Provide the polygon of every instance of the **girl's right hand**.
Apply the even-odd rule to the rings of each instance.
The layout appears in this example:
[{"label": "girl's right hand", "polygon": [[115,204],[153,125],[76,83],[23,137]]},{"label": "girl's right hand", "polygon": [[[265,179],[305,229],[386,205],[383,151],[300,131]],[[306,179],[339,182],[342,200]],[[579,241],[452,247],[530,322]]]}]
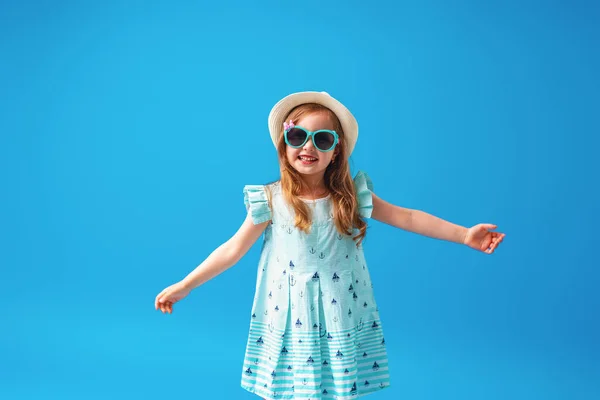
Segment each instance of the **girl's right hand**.
[{"label": "girl's right hand", "polygon": [[173,304],[179,301],[185,297],[189,294],[191,290],[187,288],[181,281],[166,288],[160,293],[156,296],[155,301],[155,308],[156,310],[160,309],[163,313],[167,312],[172,313]]}]

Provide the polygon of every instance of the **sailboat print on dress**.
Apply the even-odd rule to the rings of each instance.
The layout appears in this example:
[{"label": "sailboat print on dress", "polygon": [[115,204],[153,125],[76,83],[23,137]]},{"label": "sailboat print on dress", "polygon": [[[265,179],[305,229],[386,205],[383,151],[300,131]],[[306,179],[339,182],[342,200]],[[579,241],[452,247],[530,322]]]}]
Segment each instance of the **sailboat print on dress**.
[{"label": "sailboat print on dress", "polygon": [[298,318],[295,324],[295,325],[297,328],[301,328],[302,324],[299,318]]},{"label": "sailboat print on dress", "polygon": [[356,395],[357,393],[357,391],[356,382],[354,382],[352,387],[350,391],[351,396],[352,395]]},{"label": "sailboat print on dress", "polygon": [[375,371],[379,370],[379,368],[380,368],[378,363],[376,362],[374,362],[372,369]]},{"label": "sailboat print on dress", "polygon": [[320,278],[318,273],[316,271],[312,277],[312,280],[315,281],[319,280]]},{"label": "sailboat print on dress", "polygon": [[334,272],[332,279],[334,282],[338,282],[340,278],[339,277],[337,274],[337,273]]}]

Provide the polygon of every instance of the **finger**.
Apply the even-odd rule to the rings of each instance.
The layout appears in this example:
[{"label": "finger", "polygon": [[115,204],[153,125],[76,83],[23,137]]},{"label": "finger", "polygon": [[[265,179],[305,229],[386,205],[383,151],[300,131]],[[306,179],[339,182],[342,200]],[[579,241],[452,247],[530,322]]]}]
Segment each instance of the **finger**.
[{"label": "finger", "polygon": [[497,227],[497,226],[493,224],[485,223],[486,224],[481,224],[484,228],[489,229],[496,229]]},{"label": "finger", "polygon": [[155,309],[158,309],[159,307],[159,301],[162,297],[164,293],[164,291],[160,293],[156,296],[155,301]]}]

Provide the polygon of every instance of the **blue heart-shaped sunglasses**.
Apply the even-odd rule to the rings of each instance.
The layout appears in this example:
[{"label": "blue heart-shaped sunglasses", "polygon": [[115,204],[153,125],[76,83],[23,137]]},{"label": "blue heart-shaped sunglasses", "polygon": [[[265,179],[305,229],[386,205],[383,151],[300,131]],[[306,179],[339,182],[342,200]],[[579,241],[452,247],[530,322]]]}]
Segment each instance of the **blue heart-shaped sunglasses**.
[{"label": "blue heart-shaped sunglasses", "polygon": [[314,132],[300,126],[296,126],[292,124],[285,124],[284,137],[286,144],[293,148],[298,148],[303,147],[308,140],[312,138],[313,145],[321,152],[328,152],[334,149],[339,140],[339,136],[335,131],[322,129]]}]

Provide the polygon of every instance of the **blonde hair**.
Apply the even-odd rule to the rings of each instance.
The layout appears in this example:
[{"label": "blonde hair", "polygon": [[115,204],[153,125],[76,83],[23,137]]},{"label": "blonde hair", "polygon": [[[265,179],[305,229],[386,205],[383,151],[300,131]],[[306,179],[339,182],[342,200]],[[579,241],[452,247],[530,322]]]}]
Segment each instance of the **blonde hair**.
[{"label": "blonde hair", "polygon": [[[339,134],[339,143],[336,148],[337,154],[334,162],[330,163],[325,171],[324,182],[332,197],[334,221],[338,232],[347,235],[351,235],[354,227],[359,230],[358,235],[352,238],[357,242],[356,247],[360,245],[366,234],[367,224],[361,218],[358,211],[358,201],[355,193],[354,184],[350,171],[344,133],[340,121],[332,111],[324,106],[312,103],[300,105],[291,110],[284,120],[287,121],[292,120],[295,124],[301,118],[314,113],[327,113],[334,126],[334,130]],[[280,183],[284,198],[293,208],[295,212],[295,226],[305,233],[309,233],[312,221],[311,209],[299,198],[304,185],[301,175],[294,169],[287,159],[286,148],[282,127],[277,143],[277,149],[281,175]]]}]

